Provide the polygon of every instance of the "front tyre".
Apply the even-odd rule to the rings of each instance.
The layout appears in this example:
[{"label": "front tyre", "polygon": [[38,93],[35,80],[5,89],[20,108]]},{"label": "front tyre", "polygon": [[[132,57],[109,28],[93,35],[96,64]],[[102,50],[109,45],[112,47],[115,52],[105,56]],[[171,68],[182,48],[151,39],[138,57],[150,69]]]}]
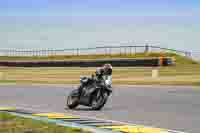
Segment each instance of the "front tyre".
[{"label": "front tyre", "polygon": [[[104,92],[106,93],[101,94],[99,97],[97,96],[99,98],[94,97],[96,98],[93,98],[92,103],[92,109],[95,110],[101,110],[104,106],[107,101],[108,97],[108,93]],[[100,91],[99,92],[100,94]]]}]

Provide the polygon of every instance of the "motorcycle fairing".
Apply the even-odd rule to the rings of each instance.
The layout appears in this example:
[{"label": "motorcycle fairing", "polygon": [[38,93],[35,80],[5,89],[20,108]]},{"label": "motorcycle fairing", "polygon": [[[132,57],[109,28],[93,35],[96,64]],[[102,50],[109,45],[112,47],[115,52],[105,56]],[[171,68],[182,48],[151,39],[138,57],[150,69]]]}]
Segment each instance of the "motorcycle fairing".
[{"label": "motorcycle fairing", "polygon": [[79,97],[79,91],[80,90],[76,89],[71,92],[71,96],[77,97],[78,95]]},{"label": "motorcycle fairing", "polygon": [[94,84],[90,85],[89,85],[85,87],[84,86],[82,93],[80,97],[80,103],[84,105],[89,106],[91,103],[91,99],[93,94],[97,89]]}]

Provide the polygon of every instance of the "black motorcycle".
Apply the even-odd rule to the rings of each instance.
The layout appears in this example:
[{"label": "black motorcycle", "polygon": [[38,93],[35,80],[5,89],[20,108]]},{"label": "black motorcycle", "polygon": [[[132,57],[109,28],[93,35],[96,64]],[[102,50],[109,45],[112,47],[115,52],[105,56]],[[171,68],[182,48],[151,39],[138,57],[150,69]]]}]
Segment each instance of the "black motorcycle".
[{"label": "black motorcycle", "polygon": [[67,104],[68,108],[73,109],[77,107],[78,105],[82,105],[92,107],[93,110],[98,110],[102,109],[102,108],[105,104],[106,103],[108,98],[112,92],[111,87],[106,86],[104,81],[102,80],[98,80],[93,74],[92,77],[81,77],[80,80],[81,85],[78,87],[82,87],[77,89],[76,89],[71,92],[67,98]]}]

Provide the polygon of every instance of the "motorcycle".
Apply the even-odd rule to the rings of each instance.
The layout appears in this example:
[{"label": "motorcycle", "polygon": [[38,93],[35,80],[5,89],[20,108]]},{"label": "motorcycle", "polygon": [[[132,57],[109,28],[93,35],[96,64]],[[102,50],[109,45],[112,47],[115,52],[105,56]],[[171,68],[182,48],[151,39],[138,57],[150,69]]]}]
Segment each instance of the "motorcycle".
[{"label": "motorcycle", "polygon": [[[79,88],[74,90],[68,95],[67,100],[67,105],[69,109],[75,109],[78,105],[82,105],[92,107],[93,110],[101,110],[104,106],[106,103],[108,98],[112,92],[111,87],[106,86],[105,83],[106,82],[100,82],[96,79],[94,75],[91,76],[93,77],[81,77],[80,80],[80,84]],[[81,86],[81,90],[80,92],[80,88]]]}]

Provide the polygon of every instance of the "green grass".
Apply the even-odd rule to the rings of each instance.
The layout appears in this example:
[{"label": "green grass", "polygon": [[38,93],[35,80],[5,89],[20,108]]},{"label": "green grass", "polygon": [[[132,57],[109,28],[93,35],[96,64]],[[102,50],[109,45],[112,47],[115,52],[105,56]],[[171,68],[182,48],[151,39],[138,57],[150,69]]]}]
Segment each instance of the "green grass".
[{"label": "green grass", "polygon": [[[143,84],[170,85],[192,85],[199,86],[200,84],[200,65],[196,64],[192,65],[188,65],[167,67],[152,68],[130,67],[114,67],[113,74],[113,83],[114,85],[119,84],[139,84],[143,85]],[[96,68],[81,68],[77,67],[73,68],[58,67],[58,68],[54,67],[42,68],[12,68],[4,67],[0,69],[1,74],[0,79],[0,83],[5,83],[28,84],[36,84],[34,83],[43,84],[78,84],[79,82],[79,77],[84,75],[88,76],[94,73],[95,69]],[[159,77],[157,78],[152,78],[151,76],[153,68],[154,69],[158,69],[159,71]]]},{"label": "green grass", "polygon": [[67,127],[59,126],[55,124],[42,121],[39,121],[26,118],[18,117],[7,113],[1,112],[0,113],[0,133],[88,133],[90,132],[83,131],[80,129],[76,129]]}]

